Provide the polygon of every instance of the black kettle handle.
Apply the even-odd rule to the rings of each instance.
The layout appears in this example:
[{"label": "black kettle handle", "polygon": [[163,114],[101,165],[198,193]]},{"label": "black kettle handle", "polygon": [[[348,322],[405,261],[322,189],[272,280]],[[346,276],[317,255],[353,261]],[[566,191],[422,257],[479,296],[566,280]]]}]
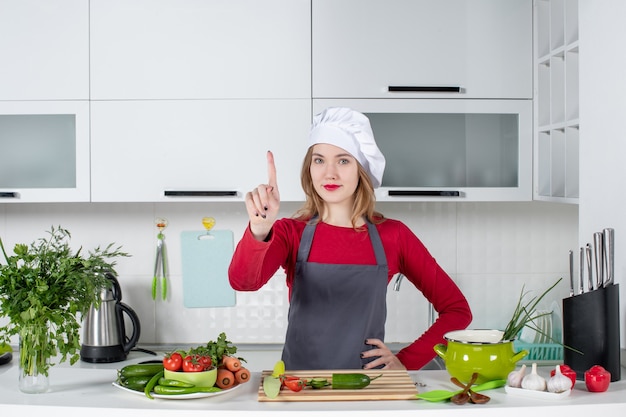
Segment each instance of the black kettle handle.
[{"label": "black kettle handle", "polygon": [[[134,348],[138,341],[140,336],[141,330],[139,319],[136,313],[127,305],[123,303],[119,302],[116,305],[118,310],[119,318],[120,339],[123,343],[123,348],[125,353],[129,353],[132,348]],[[133,329],[131,336],[127,341],[126,336],[123,315],[125,312],[131,320]]]},{"label": "black kettle handle", "polygon": [[109,279],[112,285],[112,291],[113,299],[117,301],[121,301],[122,297],[122,293],[120,284],[115,275],[110,272],[106,272],[105,275],[106,278]]}]

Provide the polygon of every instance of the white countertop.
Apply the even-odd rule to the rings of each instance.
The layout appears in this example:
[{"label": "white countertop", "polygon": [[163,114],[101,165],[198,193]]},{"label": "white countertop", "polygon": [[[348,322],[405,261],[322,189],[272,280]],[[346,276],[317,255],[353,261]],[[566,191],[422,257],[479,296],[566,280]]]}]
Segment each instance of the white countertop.
[{"label": "white countertop", "polygon": [[[382,411],[392,412],[396,415],[412,415],[417,411],[422,416],[448,416],[452,413],[461,413],[465,416],[501,416],[513,413],[532,413],[533,417],[544,415],[554,417],[555,412],[574,411],[577,416],[583,413],[618,413],[622,416],[626,409],[626,379],[612,383],[606,393],[591,393],[587,391],[583,382],[579,380],[570,396],[560,399],[530,399],[509,394],[502,388],[485,392],[492,400],[485,405],[467,404],[460,406],[449,402],[439,403],[430,403],[423,400],[318,402],[257,402],[257,392],[260,382],[260,372],[253,371],[251,381],[233,391],[213,397],[187,400],[149,399],[144,396],[126,392],[111,385],[116,378],[116,370],[128,364],[154,359],[154,356],[132,352],[127,361],[113,364],[89,364],[80,362],[72,366],[66,363],[53,366],[50,371],[50,391],[43,394],[25,394],[18,390],[18,371],[15,357],[11,364],[0,366],[0,414],[6,416],[32,411],[37,412],[39,407],[46,407],[45,415],[51,417],[118,417],[127,416],[139,417],[180,416],[207,417],[207,411],[217,412],[216,417],[272,415],[295,412],[305,414],[376,416],[380,417]],[[418,388],[421,392],[437,389],[455,389],[446,371],[432,370],[410,372],[413,380],[425,385]],[[540,368],[540,374],[547,376],[551,368]]]}]

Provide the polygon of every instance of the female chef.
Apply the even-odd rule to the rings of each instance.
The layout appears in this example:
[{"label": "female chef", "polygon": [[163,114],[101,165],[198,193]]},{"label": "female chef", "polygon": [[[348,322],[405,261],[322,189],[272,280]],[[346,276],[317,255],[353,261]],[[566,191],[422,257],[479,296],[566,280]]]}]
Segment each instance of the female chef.
[{"label": "female chef", "polygon": [[[435,356],[433,345],[444,342],[443,335],[447,332],[466,328],[473,318],[465,297],[454,282],[438,264],[415,234],[402,222],[387,218],[375,210],[374,189],[380,186],[385,165],[385,159],[376,144],[368,118],[359,112],[346,108],[329,108],[314,117],[309,137],[309,147],[302,166],[301,181],[306,197],[305,203],[293,217],[278,219],[280,198],[273,153],[267,152],[268,182],[247,193],[245,200],[249,223],[235,250],[229,269],[230,286],[239,291],[256,291],[267,283],[280,267],[285,270],[290,302],[286,335],[282,356],[287,369],[419,369]],[[395,354],[384,344],[387,285],[396,273],[401,273],[419,289],[438,313],[438,318],[424,334]]]}]

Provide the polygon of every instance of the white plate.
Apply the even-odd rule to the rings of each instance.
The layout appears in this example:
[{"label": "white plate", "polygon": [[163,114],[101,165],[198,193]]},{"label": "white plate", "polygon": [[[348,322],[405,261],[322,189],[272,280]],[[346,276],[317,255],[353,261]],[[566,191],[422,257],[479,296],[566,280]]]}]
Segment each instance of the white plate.
[{"label": "white plate", "polygon": [[[196,393],[189,394],[171,395],[165,395],[152,393],[152,396],[155,398],[175,400],[179,400],[194,399],[204,398],[216,396],[231,392],[241,387],[241,383],[231,388],[223,390],[218,392]],[[144,392],[137,391],[130,389],[118,384],[117,382],[113,382],[112,385],[124,391],[145,397]]]},{"label": "white plate", "polygon": [[522,397],[549,400],[559,400],[563,399],[567,397],[571,394],[571,389],[560,393],[554,393],[546,391],[541,391],[519,388],[515,388],[505,385],[505,393]]}]

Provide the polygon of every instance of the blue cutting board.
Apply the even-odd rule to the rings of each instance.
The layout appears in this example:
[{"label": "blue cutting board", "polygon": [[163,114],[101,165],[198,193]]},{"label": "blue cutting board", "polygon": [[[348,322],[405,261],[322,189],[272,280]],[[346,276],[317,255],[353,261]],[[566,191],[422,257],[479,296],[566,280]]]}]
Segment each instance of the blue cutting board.
[{"label": "blue cutting board", "polygon": [[204,231],[181,231],[182,269],[183,293],[184,306],[190,308],[223,307],[235,306],[236,301],[235,292],[230,285],[228,279],[228,269],[234,250],[234,243],[233,232],[229,230],[212,230],[208,233]]}]

